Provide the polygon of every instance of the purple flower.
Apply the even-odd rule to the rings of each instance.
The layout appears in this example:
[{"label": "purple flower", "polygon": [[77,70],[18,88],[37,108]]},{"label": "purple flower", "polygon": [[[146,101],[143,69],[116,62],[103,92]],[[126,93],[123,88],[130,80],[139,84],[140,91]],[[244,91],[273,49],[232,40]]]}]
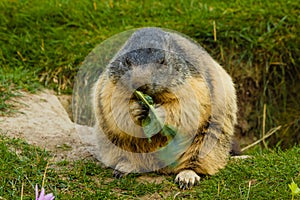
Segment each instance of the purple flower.
[{"label": "purple flower", "polygon": [[37,193],[39,193],[38,190],[38,186],[37,184],[35,188],[36,196],[36,200],[53,200],[55,198],[52,193],[46,194],[45,196],[45,191],[43,187],[42,187],[40,195]]}]

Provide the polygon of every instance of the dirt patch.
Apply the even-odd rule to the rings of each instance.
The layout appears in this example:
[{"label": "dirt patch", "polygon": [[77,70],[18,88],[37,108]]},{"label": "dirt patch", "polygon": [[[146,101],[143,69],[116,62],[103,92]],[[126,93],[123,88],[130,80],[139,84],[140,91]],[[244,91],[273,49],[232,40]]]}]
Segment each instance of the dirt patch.
[{"label": "dirt patch", "polygon": [[[19,112],[10,116],[5,116],[0,118],[0,125],[1,133],[13,138],[22,138],[30,144],[35,145],[48,150],[53,153],[55,159],[61,160],[62,159],[74,160],[86,158],[91,156],[85,145],[82,142],[76,131],[74,123],[70,120],[69,116],[56,95],[52,91],[47,90],[34,94],[22,93],[22,97],[15,99],[18,103],[18,110]],[[69,98],[63,97],[67,99]]]},{"label": "dirt patch", "polygon": [[70,95],[58,95],[57,97],[63,107],[66,111],[70,119],[73,121],[72,106],[72,96]]}]

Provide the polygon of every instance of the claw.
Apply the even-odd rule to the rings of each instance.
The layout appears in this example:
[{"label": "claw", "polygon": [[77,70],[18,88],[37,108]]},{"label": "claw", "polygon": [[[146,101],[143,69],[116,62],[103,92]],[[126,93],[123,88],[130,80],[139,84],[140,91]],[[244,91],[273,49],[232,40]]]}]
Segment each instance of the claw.
[{"label": "claw", "polygon": [[184,190],[186,189],[190,189],[200,181],[200,177],[192,170],[185,170],[183,171],[182,171],[176,176],[175,181],[177,183],[179,183],[179,188]]},{"label": "claw", "polygon": [[141,122],[141,120],[146,118],[147,117],[149,113],[149,109],[143,104],[142,104],[139,102],[133,102],[130,106],[130,113],[137,123],[140,122]]},{"label": "claw", "polygon": [[117,170],[114,170],[113,173],[113,177],[117,178],[118,179],[122,178],[122,177],[126,174],[122,172]]}]

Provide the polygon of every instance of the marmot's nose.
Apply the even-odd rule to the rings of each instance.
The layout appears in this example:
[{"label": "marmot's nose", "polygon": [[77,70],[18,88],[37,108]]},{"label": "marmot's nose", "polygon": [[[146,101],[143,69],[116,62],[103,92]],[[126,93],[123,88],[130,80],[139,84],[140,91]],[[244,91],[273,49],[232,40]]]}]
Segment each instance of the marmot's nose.
[{"label": "marmot's nose", "polygon": [[131,81],[131,85],[132,89],[135,89],[133,90],[140,88],[148,86],[146,85],[150,85],[152,84],[149,78],[141,77],[140,78],[136,77],[137,78],[133,78]]},{"label": "marmot's nose", "polygon": [[152,74],[150,70],[145,67],[139,67],[132,70],[132,71],[130,83],[132,88],[135,89],[139,88],[146,85],[151,85],[152,83]]}]

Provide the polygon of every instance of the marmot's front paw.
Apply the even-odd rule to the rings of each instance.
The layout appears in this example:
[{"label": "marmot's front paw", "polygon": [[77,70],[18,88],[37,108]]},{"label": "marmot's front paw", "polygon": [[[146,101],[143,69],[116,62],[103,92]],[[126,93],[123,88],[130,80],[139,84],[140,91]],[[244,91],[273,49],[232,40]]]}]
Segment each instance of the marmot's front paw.
[{"label": "marmot's front paw", "polygon": [[114,171],[113,172],[113,177],[120,179],[120,178],[124,177],[131,172],[132,172],[133,168],[131,165],[126,162],[119,162],[115,167]]},{"label": "marmot's front paw", "polygon": [[122,178],[123,177],[127,174],[126,173],[119,171],[115,169],[113,172],[113,177],[117,178],[118,179]]},{"label": "marmot's front paw", "polygon": [[200,177],[192,170],[184,170],[179,173],[178,174],[175,179],[175,182],[180,184],[179,185],[180,189],[189,189],[193,186],[199,183],[200,179]]},{"label": "marmot's front paw", "polygon": [[129,111],[135,123],[139,124],[140,125],[142,120],[146,118],[147,117],[149,113],[149,109],[143,104],[138,102],[132,102],[129,107]]}]

